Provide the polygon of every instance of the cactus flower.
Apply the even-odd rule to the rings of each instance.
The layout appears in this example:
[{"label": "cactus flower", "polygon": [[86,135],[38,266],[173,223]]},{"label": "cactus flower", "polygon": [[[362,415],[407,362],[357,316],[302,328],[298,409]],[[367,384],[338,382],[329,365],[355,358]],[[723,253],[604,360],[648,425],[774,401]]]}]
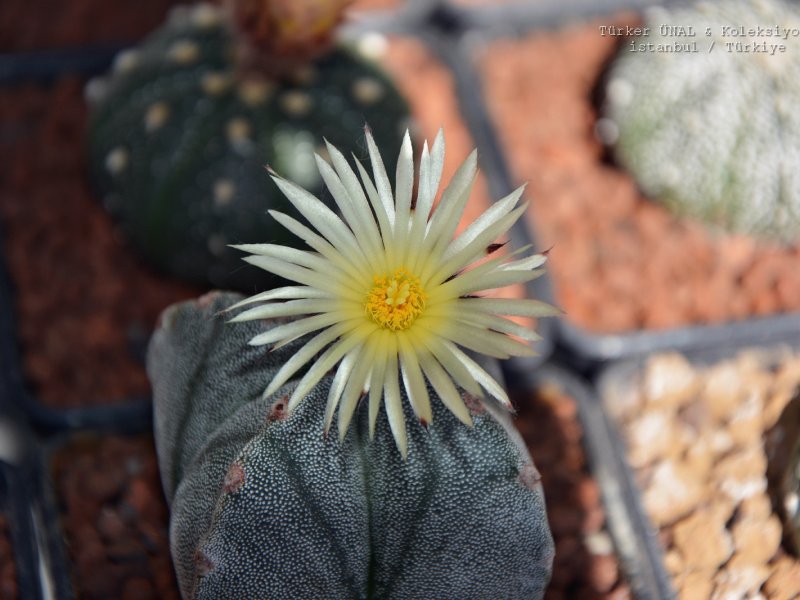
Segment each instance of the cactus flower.
[{"label": "cactus flower", "polygon": [[282,317],[296,317],[251,339],[250,344],[281,346],[305,335],[315,333],[278,371],[263,394],[271,395],[308,363],[312,362],[288,400],[290,413],[327,372],[337,367],[327,400],[324,428],[327,433],[338,406],[338,432],[344,437],[360,397],[369,394],[369,434],[373,435],[382,398],[396,444],[404,457],[408,451],[400,388],[401,380],[414,413],[424,427],[433,420],[426,378],[448,409],[468,426],[473,421],[457,387],[481,398],[484,390],[510,409],[510,401],[501,386],[459,347],[499,358],[532,354],[526,341],[539,339],[535,332],[505,317],[510,316],[538,317],[559,314],[556,308],[538,300],[481,297],[481,291],[529,281],[540,275],[547,256],[522,249],[508,256],[498,256],[496,242],[527,209],[521,201],[523,186],[494,204],[454,239],[454,235],[477,174],[477,152],[471,152],[435,204],[444,162],[444,140],[441,130],[429,150],[427,141],[422,151],[415,199],[412,145],[407,131],[400,149],[394,192],[373,137],[366,131],[372,178],[358,160],[354,161],[362,182],[340,152],[328,143],[329,163],[316,155],[318,169],[339,210],[340,217],[309,192],[271,172],[275,183],[316,232],[289,215],[270,210],[271,216],[314,249],[306,251],[273,244],[250,244],[233,246],[250,254],[245,261],[298,284],[260,293],[236,304],[233,308],[259,303],[234,317],[233,322]]}]

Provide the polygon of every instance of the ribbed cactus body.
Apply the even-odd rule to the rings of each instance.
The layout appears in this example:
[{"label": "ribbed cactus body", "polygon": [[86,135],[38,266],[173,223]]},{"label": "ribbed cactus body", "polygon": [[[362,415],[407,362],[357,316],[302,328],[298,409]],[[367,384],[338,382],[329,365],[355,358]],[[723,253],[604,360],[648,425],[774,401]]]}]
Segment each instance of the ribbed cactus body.
[{"label": "ribbed cactus body", "polygon": [[239,298],[225,293],[175,306],[166,312],[151,345],[147,363],[155,394],[157,445],[166,494],[171,505],[173,558],[185,598],[255,598],[328,599],[345,598],[529,599],[541,597],[549,578],[553,550],[540,484],[530,458],[509,424],[477,401],[473,428],[460,423],[433,395],[434,421],[427,430],[420,425],[409,428],[409,457],[404,461],[396,446],[384,413],[380,414],[374,440],[369,439],[367,410],[363,403],[342,443],[335,429],[323,436],[324,409],[331,378],[325,378],[289,416],[284,400],[297,383],[292,381],[270,398],[260,394],[276,370],[297,350],[293,343],[271,353],[246,344],[251,337],[275,323],[264,321],[230,326],[214,315]]},{"label": "ribbed cactus body", "polygon": [[384,147],[398,147],[408,120],[408,107],[387,77],[354,50],[339,47],[279,78],[243,70],[240,45],[223,14],[216,8],[202,5],[175,13],[169,21],[134,50],[121,53],[109,78],[94,81],[86,91],[92,102],[89,139],[91,174],[104,202],[134,243],[152,262],[170,274],[195,282],[253,290],[255,272],[241,268],[241,259],[227,244],[271,241],[291,244],[291,236],[268,215],[268,209],[285,209],[288,204],[264,171],[265,164],[317,194],[322,188],[312,153],[323,148],[323,138],[360,156],[364,150],[352,141],[360,139],[366,122]]},{"label": "ribbed cactus body", "polygon": [[[800,100],[800,39],[792,35],[782,40],[776,27],[800,28],[800,12],[796,5],[778,0],[732,0],[700,4],[694,7],[654,11],[647,20],[648,35],[623,43],[608,77],[605,114],[619,132],[614,151],[619,162],[630,170],[645,193],[666,203],[675,213],[697,218],[728,230],[782,240],[800,239],[800,116],[796,108]],[[760,35],[766,28],[775,33]]]}]

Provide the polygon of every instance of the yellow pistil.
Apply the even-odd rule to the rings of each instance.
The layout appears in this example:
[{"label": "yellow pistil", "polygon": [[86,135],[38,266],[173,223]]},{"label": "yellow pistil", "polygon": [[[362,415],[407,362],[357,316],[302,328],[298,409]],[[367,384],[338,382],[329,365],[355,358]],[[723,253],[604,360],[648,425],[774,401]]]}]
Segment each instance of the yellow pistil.
[{"label": "yellow pistil", "polygon": [[424,309],[427,297],[420,284],[419,278],[401,268],[396,270],[392,276],[375,276],[374,281],[374,287],[367,295],[365,303],[365,313],[380,327],[394,331],[401,331],[409,328]]}]

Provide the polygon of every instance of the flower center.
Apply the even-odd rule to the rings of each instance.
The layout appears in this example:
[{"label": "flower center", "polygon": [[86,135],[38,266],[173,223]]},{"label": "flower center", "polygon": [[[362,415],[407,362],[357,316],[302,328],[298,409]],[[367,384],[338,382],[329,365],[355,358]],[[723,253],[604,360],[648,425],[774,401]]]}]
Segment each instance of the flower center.
[{"label": "flower center", "polygon": [[427,297],[419,282],[419,278],[401,268],[396,270],[392,276],[375,276],[374,281],[374,286],[366,297],[365,308],[366,314],[377,324],[383,328],[395,331],[404,330],[410,327],[416,319],[424,310]]}]

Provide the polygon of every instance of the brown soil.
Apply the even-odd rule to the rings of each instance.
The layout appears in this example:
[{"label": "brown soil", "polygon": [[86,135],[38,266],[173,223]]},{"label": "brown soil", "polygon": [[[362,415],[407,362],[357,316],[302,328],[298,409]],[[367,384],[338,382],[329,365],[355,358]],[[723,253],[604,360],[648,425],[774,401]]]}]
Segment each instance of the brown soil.
[{"label": "brown soil", "polygon": [[542,388],[533,394],[524,395],[512,389],[514,404],[519,409],[515,424],[522,435],[541,475],[551,530],[555,541],[555,555],[552,579],[545,598],[551,600],[578,598],[589,600],[597,599],[620,600],[631,598],[630,588],[621,578],[620,567],[605,527],[605,515],[597,482],[590,475],[583,446],[583,430],[577,418],[577,402],[555,386]]},{"label": "brown soil", "polygon": [[75,439],[56,452],[52,460],[52,475],[59,499],[64,533],[72,568],[72,578],[77,598],[85,600],[115,598],[125,600],[180,599],[171,563],[168,539],[168,513],[161,488],[152,437],[134,437],[116,437]]},{"label": "brown soil", "polygon": [[143,340],[152,327],[159,312],[169,303],[196,295],[198,290],[158,276],[148,270],[124,244],[103,208],[92,196],[86,176],[84,145],[86,114],[81,82],[69,78],[48,89],[28,86],[0,91],[0,161],[4,166],[0,179],[0,217],[5,233],[5,254],[15,287],[18,336],[22,347],[25,369],[37,395],[44,404],[61,407],[93,405],[149,392],[143,367],[130,350],[133,339]]},{"label": "brown soil", "polygon": [[0,598],[7,600],[16,600],[18,597],[18,587],[16,577],[16,568],[13,553],[8,520],[6,514],[0,514]]},{"label": "brown soil", "polygon": [[603,161],[604,149],[593,134],[596,111],[591,97],[607,61],[613,56],[620,38],[600,36],[597,25],[633,23],[633,18],[621,16],[559,31],[492,43],[480,59],[487,101],[517,178],[531,182],[528,191],[533,202],[529,222],[543,247],[553,246],[550,271],[557,291],[557,302],[575,324],[596,332],[615,332],[643,328],[662,329],[683,325],[719,322],[800,310],[800,245],[781,247],[757,242],[749,236],[715,233],[696,222],[674,218],[661,205],[642,196],[629,174]]}]

